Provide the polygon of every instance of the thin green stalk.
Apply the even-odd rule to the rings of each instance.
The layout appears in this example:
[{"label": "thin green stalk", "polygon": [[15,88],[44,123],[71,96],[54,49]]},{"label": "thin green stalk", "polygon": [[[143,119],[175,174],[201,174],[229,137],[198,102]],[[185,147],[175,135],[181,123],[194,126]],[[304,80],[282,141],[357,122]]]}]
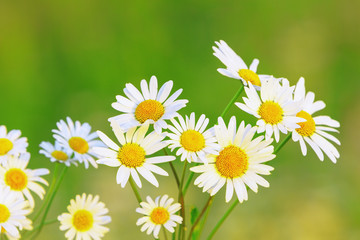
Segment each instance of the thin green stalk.
[{"label": "thin green stalk", "polygon": [[211,203],[207,209],[206,208],[205,216],[204,216],[200,226],[198,237],[199,240],[201,236],[201,234],[202,232],[208,217],[209,213],[211,209],[212,204]]},{"label": "thin green stalk", "polygon": [[180,183],[178,175],[177,176],[176,170],[173,164],[171,163],[173,162],[169,162],[170,166],[175,178],[175,180],[179,190],[180,190]]},{"label": "thin green stalk", "polygon": [[54,189],[56,182],[58,174],[59,167],[60,163],[56,162],[55,164],[53,177],[47,193],[41,207],[40,208],[33,219],[33,224],[36,221],[41,214],[41,213],[47,204],[52,193]]},{"label": "thin green stalk", "polygon": [[165,228],[166,227],[162,227],[163,233],[164,235],[164,239],[167,240],[168,240],[167,235]]},{"label": "thin green stalk", "polygon": [[183,223],[179,226],[178,240],[186,238],[185,237],[185,227],[186,229],[185,220],[185,205],[183,192],[182,190],[184,182],[186,170],[187,164],[189,162],[185,161],[182,173],[179,189],[178,199],[181,206],[180,214],[183,219]]},{"label": "thin green stalk", "polygon": [[39,229],[32,238],[33,239],[35,239],[40,233],[44,225],[48,212],[56,194],[58,190],[68,168],[69,167],[65,166],[62,171],[60,175],[59,179],[56,184],[55,187],[55,188],[49,200],[49,202],[46,208],[43,216],[40,223],[39,228]]},{"label": "thin green stalk", "polygon": [[275,148],[274,153],[275,154],[281,150],[283,146],[287,143],[292,136],[292,133],[291,133],[289,134],[288,134],[284,140]]},{"label": "thin green stalk", "polygon": [[[43,225],[46,226],[44,225],[48,225],[58,222],[58,220],[57,219],[53,219],[53,220],[46,221]],[[39,228],[41,226],[39,225],[33,228],[33,230],[35,230]]]},{"label": "thin green stalk", "polygon": [[129,179],[130,184],[132,188],[136,198],[139,204],[142,202],[141,196],[140,195],[135,184],[134,180],[133,180],[131,176]]},{"label": "thin green stalk", "polygon": [[[191,172],[188,178],[184,188],[183,189],[183,195],[185,196],[186,193],[189,186],[194,175],[194,172]],[[196,163],[195,166],[198,166],[199,164],[200,163]]]},{"label": "thin green stalk", "polygon": [[242,92],[244,88],[244,87],[243,83],[240,88],[231,100],[222,113],[221,116],[223,118],[229,110],[230,108],[235,102]]},{"label": "thin green stalk", "polygon": [[196,227],[204,214],[208,208],[212,203],[214,196],[210,196],[208,200],[203,208],[201,212],[195,221],[192,227],[188,236],[188,240],[191,240],[192,236],[193,233]]},{"label": "thin green stalk", "polygon": [[230,207],[219,221],[211,232],[210,234],[207,238],[207,240],[213,239],[212,238],[222,224],[229,215],[233,210],[239,203],[238,199],[236,199],[232,205]]}]

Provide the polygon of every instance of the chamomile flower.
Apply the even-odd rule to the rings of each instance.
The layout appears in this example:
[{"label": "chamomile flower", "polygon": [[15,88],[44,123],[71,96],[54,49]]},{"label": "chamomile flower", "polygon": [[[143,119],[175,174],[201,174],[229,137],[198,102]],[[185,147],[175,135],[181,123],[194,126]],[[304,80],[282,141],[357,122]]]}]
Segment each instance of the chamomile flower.
[{"label": "chamomile flower", "polygon": [[41,185],[36,182],[48,185],[47,181],[40,177],[41,176],[49,174],[49,170],[44,168],[32,170],[27,168],[29,161],[21,158],[13,156],[9,156],[7,160],[3,164],[3,166],[0,166],[0,185],[8,186],[12,192],[16,194],[18,198],[22,198],[24,196],[29,202],[31,208],[35,207],[34,200],[29,190],[35,192],[42,200],[45,193],[45,191]]},{"label": "chamomile flower", "polygon": [[58,141],[56,141],[54,145],[49,142],[41,142],[40,146],[42,149],[38,152],[44,155],[48,158],[49,158],[51,162],[57,162],[64,163],[64,164],[69,167],[72,163],[73,164],[77,166],[77,164],[76,160],[71,158],[72,152],[69,148],[65,148],[60,145]]},{"label": "chamomile flower", "polygon": [[196,123],[195,117],[195,113],[191,113],[190,117],[186,116],[185,121],[182,116],[178,116],[179,122],[174,119],[170,119],[173,125],[174,126],[168,125],[168,129],[173,132],[166,135],[172,140],[166,141],[171,144],[169,146],[172,152],[175,148],[179,148],[176,153],[177,156],[181,154],[181,161],[187,160],[189,162],[199,162],[200,159],[203,163],[207,163],[206,156],[208,154],[217,154],[217,150],[219,149],[219,145],[216,142],[215,133],[213,128],[206,130],[209,120],[203,113],[200,117]]},{"label": "chamomile flower", "polygon": [[246,185],[256,193],[258,189],[258,185],[265,187],[269,187],[269,183],[262,177],[258,174],[269,175],[274,168],[263,163],[273,159],[275,156],[273,153],[274,148],[270,145],[273,139],[264,140],[263,136],[252,139],[256,131],[256,127],[252,127],[249,123],[246,127],[243,120],[238,128],[236,126],[236,118],[232,116],[227,128],[221,116],[218,119],[218,125],[215,126],[215,131],[216,137],[221,148],[217,155],[208,155],[209,164],[202,165],[190,168],[191,171],[202,174],[195,180],[194,184],[202,188],[204,192],[208,191],[212,197],[226,184],[226,202],[230,201],[235,190],[238,200],[241,202],[248,199]]},{"label": "chamomile flower", "polygon": [[65,148],[71,150],[72,153],[74,153],[74,159],[78,160],[82,164],[84,161],[85,168],[89,168],[89,162],[93,167],[97,168],[97,164],[94,157],[97,157],[93,150],[96,146],[103,146],[102,142],[96,139],[98,137],[96,132],[90,133],[92,127],[87,123],[81,124],[78,120],[74,123],[71,118],[67,117],[67,123],[61,119],[57,124],[58,129],[52,130],[54,134],[54,138]]},{"label": "chamomile flower", "polygon": [[69,240],[75,239],[78,240],[82,240],[99,239],[103,237],[105,233],[109,232],[109,228],[102,226],[111,222],[111,217],[105,214],[109,212],[104,203],[99,202],[99,195],[94,197],[90,194],[87,196],[84,192],[82,196],[78,195],[76,196],[75,200],[72,199],[69,206],[67,208],[70,213],[64,213],[57,217],[61,224],[60,229],[62,231],[67,231],[64,236]]},{"label": "chamomile flower", "polygon": [[26,229],[31,229],[31,220],[25,217],[32,212],[28,201],[21,197],[19,198],[17,194],[11,191],[9,187],[0,186],[0,235],[4,233],[9,239],[19,239],[20,235],[19,230]]},{"label": "chamomile flower", "polygon": [[314,101],[316,95],[312,92],[305,92],[305,86],[304,79],[300,78],[296,86],[294,94],[294,99],[301,102],[301,110],[296,116],[306,119],[306,122],[299,123],[300,127],[294,130],[293,129],[292,138],[295,142],[299,141],[302,153],[305,157],[307,153],[307,148],[305,142],[308,143],[315,152],[321,161],[325,160],[323,152],[329,157],[331,161],[335,163],[340,156],[338,151],[330,141],[340,145],[340,141],[327,132],[338,132],[336,128],[340,127],[340,123],[338,121],[334,120],[327,116],[319,116],[313,117],[312,115],[318,111],[325,108],[325,103],[322,101]]},{"label": "chamomile flower", "polygon": [[149,127],[149,124],[143,124],[140,128],[135,127],[131,128],[124,136],[124,134],[117,122],[112,121],[111,124],[113,131],[120,144],[119,145],[114,142],[101,131],[97,131],[100,138],[108,147],[108,148],[99,147],[95,148],[96,153],[98,154],[100,158],[97,163],[106,165],[112,167],[119,167],[116,177],[116,182],[124,188],[129,179],[130,175],[137,185],[141,188],[142,184],[139,177],[139,174],[152,184],[157,187],[160,185],[152,172],[168,177],[168,173],[161,168],[153,164],[168,162],[175,160],[175,156],[168,156],[146,157],[162,149],[169,144],[163,141],[166,133],[158,134],[154,131],[145,136]]},{"label": "chamomile flower", "polygon": [[259,59],[254,59],[248,68],[244,61],[229,47],[225,41],[221,40],[219,42],[215,42],[218,47],[213,46],[214,54],[226,67],[226,69],[222,68],[218,68],[218,72],[225,76],[232,78],[241,80],[245,86],[250,82],[259,91],[263,81],[271,77],[268,75],[259,75],[256,73],[259,62]]},{"label": "chamomile flower", "polygon": [[294,87],[290,87],[287,79],[284,79],[280,82],[274,79],[270,79],[263,82],[259,96],[257,92],[251,83],[245,89],[248,98],[243,97],[245,104],[238,102],[234,104],[244,111],[255,116],[258,120],[256,125],[260,126],[257,131],[259,133],[265,132],[266,139],[269,139],[274,134],[276,142],[280,140],[279,131],[285,134],[290,131],[300,127],[298,123],[305,121],[305,119],[294,116],[299,112],[300,108],[299,103],[294,101],[292,96]]},{"label": "chamomile flower", "polygon": [[140,202],[141,208],[137,208],[136,212],[147,216],[142,217],[137,220],[136,225],[138,226],[142,225],[141,230],[142,232],[146,231],[149,236],[153,232],[153,236],[157,239],[162,225],[170,232],[173,233],[177,223],[181,224],[184,219],[180,216],[174,214],[181,209],[181,204],[177,203],[172,204],[174,200],[173,198],[169,198],[166,194],[161,197],[159,196],[153,201],[152,197],[147,196],[147,202]]},{"label": "chamomile flower", "polygon": [[125,132],[132,127],[139,126],[147,122],[154,124],[154,128],[157,133],[161,133],[162,129],[166,129],[168,124],[164,121],[171,119],[177,115],[177,111],[186,106],[188,100],[176,100],[181,93],[182,89],[178,90],[169,97],[171,91],[173,86],[173,81],[167,81],[158,91],[158,82],[156,77],[152,76],[148,85],[146,80],[141,80],[141,93],[136,87],[130,83],[126,84],[124,92],[127,98],[120,95],[116,96],[117,101],[112,104],[113,108],[124,113],[117,116],[110,118],[109,121],[116,120],[120,125],[120,126]]},{"label": "chamomile flower", "polygon": [[2,125],[1,127],[0,125],[0,164],[7,159],[7,156],[12,155],[16,155],[27,152],[26,151],[26,149],[28,145],[27,138],[25,137],[20,137],[22,131],[18,130],[11,130],[11,131],[7,133],[7,129],[6,126]]}]

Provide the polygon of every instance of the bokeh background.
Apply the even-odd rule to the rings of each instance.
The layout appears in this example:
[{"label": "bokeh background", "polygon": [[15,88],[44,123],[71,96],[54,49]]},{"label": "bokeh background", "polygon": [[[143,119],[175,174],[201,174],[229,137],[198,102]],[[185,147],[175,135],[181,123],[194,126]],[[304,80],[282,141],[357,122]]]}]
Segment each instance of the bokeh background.
[{"label": "bokeh background", "polygon": [[[214,41],[223,39],[249,64],[255,57],[260,59],[258,72],[288,78],[293,85],[302,75],[306,80],[306,88],[316,93],[316,99],[325,101],[327,106],[320,114],[329,115],[341,123],[340,134],[335,135],[341,140],[340,159],[336,165],[327,159],[322,163],[310,149],[308,156],[302,157],[298,143],[289,142],[271,164],[276,169],[268,178],[271,188],[261,188],[257,194],[249,191],[249,200],[237,207],[213,239],[360,239],[360,194],[359,133],[358,120],[360,116],[359,80],[360,72],[360,0],[249,1],[212,0],[192,1],[141,0],[125,1],[68,0],[60,1],[12,1],[0,0],[0,124],[12,129],[20,129],[30,144],[28,150],[32,153],[31,168],[45,167],[53,170],[53,165],[38,153],[40,141],[52,141],[51,131],[59,120],[69,116],[76,120],[90,123],[94,130],[101,130],[113,137],[107,119],[118,114],[111,106],[128,81],[139,87],[140,80],[156,75],[161,83],[174,79],[174,89],[183,88],[182,98],[190,99],[187,107],[180,114],[205,113],[213,123],[240,86],[240,82],[221,75],[215,70],[224,65],[211,54]],[[71,167],[51,209],[48,219],[53,219],[66,210],[69,200],[77,194],[86,193],[98,194],[109,209],[113,220],[109,226],[111,230],[103,239],[151,239],[134,225],[140,214],[135,213],[137,203],[129,186],[123,189],[115,183],[116,169],[102,165],[97,168]],[[159,177],[160,189],[145,183],[141,194],[155,196],[166,193],[176,198],[175,183],[172,177]],[[224,190],[217,194],[203,238],[230,205],[224,202]],[[207,198],[198,187],[192,187],[188,195],[189,204],[202,207]],[[57,223],[45,228],[39,239],[64,239],[64,233],[59,231]],[[251,123],[256,120],[233,107],[227,117],[234,115]]]}]

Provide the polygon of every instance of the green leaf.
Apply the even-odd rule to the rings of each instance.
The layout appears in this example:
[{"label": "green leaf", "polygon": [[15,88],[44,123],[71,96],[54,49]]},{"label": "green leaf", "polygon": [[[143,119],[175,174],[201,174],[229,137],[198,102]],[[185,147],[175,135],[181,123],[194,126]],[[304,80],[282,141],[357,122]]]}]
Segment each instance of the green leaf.
[{"label": "green leaf", "polygon": [[199,214],[199,212],[197,208],[195,207],[193,207],[191,211],[191,218],[190,220],[191,224],[195,224],[194,223],[196,219]]}]

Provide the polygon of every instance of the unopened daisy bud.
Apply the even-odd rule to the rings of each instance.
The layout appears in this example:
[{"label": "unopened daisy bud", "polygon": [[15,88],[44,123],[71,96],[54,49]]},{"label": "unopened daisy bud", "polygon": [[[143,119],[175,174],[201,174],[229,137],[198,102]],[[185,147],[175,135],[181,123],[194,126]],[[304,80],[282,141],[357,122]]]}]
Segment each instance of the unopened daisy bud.
[{"label": "unopened daisy bud", "polygon": [[243,60],[229,47],[225,41],[221,40],[219,42],[215,42],[218,47],[213,47],[214,53],[213,53],[226,67],[226,69],[222,68],[217,69],[219,73],[223,75],[231,78],[240,79],[245,86],[250,83],[259,91],[263,81],[269,78],[269,75],[259,75],[256,73],[259,62],[259,59],[254,59],[249,68],[247,66]]},{"label": "unopened daisy bud", "polygon": [[89,162],[93,167],[97,168],[97,164],[94,158],[97,157],[93,150],[95,146],[96,147],[103,146],[102,142],[97,139],[97,133],[95,132],[91,133],[91,126],[87,123],[81,124],[79,121],[73,122],[70,117],[66,117],[67,122],[61,120],[57,123],[58,129],[52,130],[54,138],[59,141],[60,145],[66,149],[65,151],[67,152],[69,151],[74,154],[74,159],[78,160],[80,163],[84,163],[86,169],[89,167]]},{"label": "unopened daisy bud", "polygon": [[6,126],[1,125],[3,126],[0,126],[0,166],[7,158],[7,156],[13,155],[18,156],[18,155],[26,152],[26,149],[28,145],[27,138],[25,137],[20,137],[22,131],[18,130],[11,130],[8,134],[7,131]]},{"label": "unopened daisy bud", "polygon": [[141,207],[136,209],[136,213],[137,212],[146,216],[137,219],[136,225],[138,226],[142,225],[141,230],[143,233],[145,230],[148,235],[153,234],[154,238],[159,238],[159,233],[162,226],[170,232],[173,233],[175,228],[177,224],[181,224],[183,220],[181,216],[175,215],[175,213],[181,209],[181,204],[177,203],[172,204],[174,200],[173,198],[169,198],[167,194],[162,196],[158,196],[154,202],[151,197],[147,196],[146,198],[147,202],[140,202]]},{"label": "unopened daisy bud", "polygon": [[182,100],[177,100],[183,89],[178,90],[169,97],[171,91],[173,86],[173,81],[167,81],[158,91],[158,82],[156,77],[152,76],[148,85],[146,80],[141,80],[141,93],[136,87],[130,83],[126,84],[124,92],[127,98],[120,95],[116,96],[117,102],[112,103],[112,107],[123,113],[108,120],[110,121],[116,120],[119,123],[121,128],[127,132],[130,128],[143,125],[145,123],[149,123],[154,125],[154,128],[157,133],[161,133],[162,129],[166,129],[168,124],[164,121],[171,119],[177,115],[177,111],[186,106],[188,100],[180,99]]},{"label": "unopened daisy bud", "polygon": [[250,82],[248,87],[245,87],[247,97],[243,97],[244,103],[235,103],[240,109],[258,118],[256,125],[258,126],[257,132],[260,133],[265,132],[266,139],[271,138],[273,134],[277,143],[280,138],[280,132],[287,134],[288,131],[292,131],[301,126],[297,124],[306,120],[296,116],[300,109],[299,103],[294,101],[292,96],[294,88],[289,86],[289,82],[285,79],[282,79],[281,83],[275,79],[269,79],[263,83],[259,96],[253,85]]},{"label": "unopened daisy bud", "polygon": [[120,145],[113,142],[110,138],[100,131],[97,131],[100,138],[108,147],[98,147],[93,150],[99,155],[98,164],[103,164],[112,167],[119,167],[116,177],[117,183],[124,187],[128,181],[130,176],[141,189],[142,185],[139,176],[139,174],[152,184],[157,187],[160,185],[152,172],[165,176],[169,176],[167,172],[154,164],[167,162],[175,160],[175,156],[165,156],[147,157],[150,155],[164,148],[169,144],[162,140],[165,138],[165,133],[158,134],[154,131],[147,135],[146,134],[150,125],[147,123],[138,128],[134,127],[125,133],[121,129],[118,123],[112,120],[111,124],[113,131]]},{"label": "unopened daisy bud", "polygon": [[186,119],[179,115],[178,118],[179,122],[174,119],[171,119],[173,126],[169,124],[168,129],[173,133],[168,133],[167,135],[171,140],[166,141],[170,144],[169,147],[172,151],[177,148],[179,148],[176,153],[176,155],[181,155],[181,161],[187,160],[189,162],[198,162],[200,161],[207,164],[206,155],[211,154],[216,154],[219,149],[219,146],[216,142],[214,128],[206,129],[206,128],[210,120],[204,116],[206,115],[202,114],[196,123],[195,118],[195,113],[191,113],[190,117],[186,116]]},{"label": "unopened daisy bud", "polygon": [[340,141],[327,132],[338,132],[336,128],[340,127],[340,123],[338,121],[334,120],[327,116],[321,116],[313,117],[312,115],[316,112],[325,108],[325,103],[322,101],[315,101],[315,94],[312,92],[306,92],[304,78],[300,78],[296,86],[294,94],[294,99],[300,102],[301,110],[295,116],[306,119],[306,121],[299,123],[300,127],[292,131],[292,138],[295,142],[299,141],[302,153],[305,157],[307,153],[307,148],[305,142],[308,143],[315,152],[321,161],[325,160],[323,152],[329,157],[331,161],[335,163],[340,156],[338,151],[330,141],[340,145]]},{"label": "unopened daisy bud", "polygon": [[81,240],[100,239],[110,230],[106,227],[104,225],[111,222],[111,217],[105,214],[109,212],[104,203],[99,202],[99,196],[86,195],[84,192],[82,196],[78,195],[76,196],[75,200],[72,199],[69,206],[67,208],[70,213],[64,213],[57,217],[60,222],[60,231],[66,231],[65,236],[68,240],[76,239]]},{"label": "unopened daisy bud", "polygon": [[204,189],[203,192],[208,191],[212,197],[226,184],[226,195],[225,199],[228,203],[232,198],[234,190],[240,203],[248,199],[246,185],[256,193],[258,189],[258,185],[265,187],[269,187],[269,183],[264,178],[259,175],[269,175],[274,168],[263,163],[273,159],[276,156],[273,154],[274,148],[270,145],[273,139],[264,140],[263,136],[252,139],[256,132],[256,127],[251,127],[251,125],[245,125],[243,120],[239,127],[236,126],[236,118],[232,116],[227,128],[226,125],[221,117],[218,118],[218,125],[215,126],[215,132],[217,140],[221,148],[218,154],[209,156],[209,164],[190,168],[191,171],[202,174],[195,180],[194,184]]},{"label": "unopened daisy bud", "polygon": [[24,160],[17,157],[11,156],[4,162],[3,166],[0,166],[0,185],[8,186],[11,192],[13,192],[20,198],[24,197],[29,201],[30,207],[34,207],[35,203],[33,198],[29,190],[35,192],[42,200],[45,193],[44,188],[39,184],[37,182],[48,185],[47,181],[40,177],[41,176],[49,174],[49,170],[44,168],[32,170],[27,168],[29,161]]}]

